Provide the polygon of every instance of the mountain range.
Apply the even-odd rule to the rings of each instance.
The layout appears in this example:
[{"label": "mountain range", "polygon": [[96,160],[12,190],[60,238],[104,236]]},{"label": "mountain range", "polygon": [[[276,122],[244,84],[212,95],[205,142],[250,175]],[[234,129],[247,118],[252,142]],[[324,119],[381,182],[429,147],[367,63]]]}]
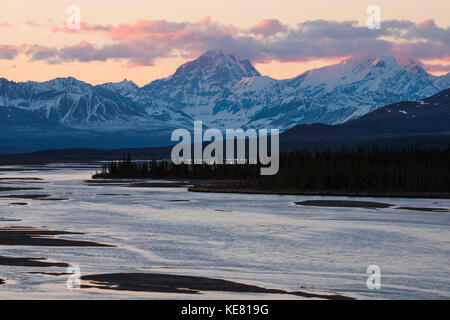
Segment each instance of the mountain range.
[{"label": "mountain range", "polygon": [[300,124],[320,123],[326,125],[337,125],[351,121],[384,106],[399,102],[420,100],[450,87],[450,74],[438,77],[426,72],[420,62],[410,59],[390,57],[351,57],[337,64],[305,72],[297,77],[285,80],[277,80],[260,74],[249,61],[220,51],[209,51],[198,58],[180,66],[172,76],[152,82],[141,87],[128,80],[94,86],[73,78],[59,78],[45,82],[30,82],[17,83],[0,78],[0,146],[4,151],[37,150],[44,148],[79,147],[134,147],[170,144],[170,133],[176,128],[187,128],[192,130],[194,120],[202,120],[205,126],[222,129],[231,128],[277,128],[284,131]]},{"label": "mountain range", "polygon": [[[432,147],[444,149],[450,147],[450,88],[431,97],[417,101],[397,103],[380,108],[361,117],[339,125],[311,124],[298,125],[280,134],[280,150],[287,151],[296,149],[325,150],[337,150],[345,146],[346,149],[354,149],[361,146],[366,147],[377,146],[381,148],[387,146],[391,149],[417,147],[421,148]],[[126,154],[130,154],[135,160],[162,159],[170,159],[172,147],[168,146],[144,148],[137,148],[105,149],[103,144],[103,148],[86,148],[47,150],[27,153],[13,154],[1,154],[0,165],[19,164],[38,164],[52,162],[81,162],[115,160]]]},{"label": "mountain range", "polygon": [[446,89],[428,98],[416,101],[404,102],[397,103],[383,107],[358,118],[339,125],[314,124],[304,125],[299,125],[285,131],[281,134],[283,143],[296,145],[302,141],[306,142],[329,143],[341,143],[351,141],[364,141],[417,136],[450,136],[450,89]]}]

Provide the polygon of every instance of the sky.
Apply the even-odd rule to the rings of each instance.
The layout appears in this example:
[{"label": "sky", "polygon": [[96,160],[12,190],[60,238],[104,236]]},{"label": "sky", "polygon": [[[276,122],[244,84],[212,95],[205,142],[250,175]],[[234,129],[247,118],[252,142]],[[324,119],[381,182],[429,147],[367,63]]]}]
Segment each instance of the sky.
[{"label": "sky", "polygon": [[[291,78],[307,70],[335,63],[350,56],[361,55],[390,55],[418,59],[430,73],[438,75],[450,72],[450,1],[446,0],[369,0],[188,0],[166,0],[162,1],[144,0],[39,0],[2,0],[0,7],[0,76],[15,81],[41,81],[70,76],[94,84],[120,81],[126,78],[142,86],[158,78],[170,76],[182,64],[197,57],[208,50],[221,50],[252,62],[261,73],[278,79]],[[381,22],[378,29],[376,21]]]}]

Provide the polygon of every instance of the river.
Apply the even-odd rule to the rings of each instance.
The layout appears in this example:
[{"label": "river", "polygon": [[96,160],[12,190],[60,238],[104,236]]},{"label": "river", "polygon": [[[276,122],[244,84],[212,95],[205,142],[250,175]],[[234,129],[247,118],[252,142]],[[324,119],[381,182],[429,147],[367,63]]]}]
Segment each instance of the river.
[{"label": "river", "polygon": [[[52,164],[39,166],[0,167],[0,186],[39,187],[43,190],[1,191],[0,195],[46,194],[57,201],[0,198],[0,227],[22,226],[81,232],[86,235],[65,235],[60,238],[93,241],[116,245],[110,248],[76,247],[0,246],[0,255],[16,257],[42,257],[79,267],[82,275],[105,273],[132,272],[163,273],[209,277],[292,291],[332,292],[364,299],[450,299],[450,212],[430,212],[389,208],[381,209],[315,207],[294,205],[297,201],[324,199],[359,200],[391,203],[399,206],[450,208],[450,200],[438,199],[360,198],[308,196],[262,195],[196,193],[189,192],[184,188],[160,188],[130,187],[126,184],[86,184],[96,169],[92,164]],[[0,278],[6,279],[6,283],[0,286],[0,299],[147,299],[243,299],[288,298],[258,294],[243,294],[210,292],[199,295],[126,292],[96,289],[67,289],[65,276],[56,276],[37,272],[66,272],[65,268],[18,267],[1,265]],[[365,283],[370,275],[365,272],[369,265],[379,266],[381,273],[381,289],[369,289]],[[43,180],[11,180],[11,178],[35,177]],[[18,202],[28,205],[11,205]]]}]

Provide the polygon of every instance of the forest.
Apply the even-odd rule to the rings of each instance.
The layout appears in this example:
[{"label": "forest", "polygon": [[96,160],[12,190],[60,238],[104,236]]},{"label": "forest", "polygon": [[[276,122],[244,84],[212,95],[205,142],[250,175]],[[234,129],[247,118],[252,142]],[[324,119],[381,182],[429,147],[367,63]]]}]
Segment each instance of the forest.
[{"label": "forest", "polygon": [[101,172],[96,173],[93,178],[171,179],[203,179],[232,181],[233,185],[244,187],[253,187],[273,189],[320,190],[371,191],[380,192],[398,191],[411,192],[450,192],[450,146],[445,149],[429,148],[405,148],[401,149],[379,148],[375,146],[368,148],[360,147],[350,150],[343,147],[336,151],[327,150],[321,151],[298,150],[280,153],[280,168],[278,174],[271,176],[261,176],[259,171],[260,165],[244,164],[224,164],[220,165],[200,164],[186,164],[176,165],[169,161],[154,160],[143,162],[132,161],[130,154],[119,161],[111,161],[105,164]]}]

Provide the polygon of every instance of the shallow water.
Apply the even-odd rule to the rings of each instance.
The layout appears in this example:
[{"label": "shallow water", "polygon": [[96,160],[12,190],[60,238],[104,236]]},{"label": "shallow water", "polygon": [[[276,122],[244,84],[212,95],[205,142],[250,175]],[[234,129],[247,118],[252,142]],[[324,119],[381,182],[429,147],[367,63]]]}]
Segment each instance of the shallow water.
[{"label": "shallow water", "polygon": [[[339,197],[192,193],[182,188],[133,188],[117,185],[89,185],[85,183],[95,171],[91,165],[58,164],[45,166],[23,167],[9,167],[0,177],[38,177],[44,181],[17,181],[18,186],[41,187],[45,190],[5,192],[0,194],[49,194],[53,198],[70,199],[63,201],[0,199],[0,226],[19,226],[42,227],[57,230],[86,232],[86,235],[60,236],[68,239],[87,240],[118,245],[114,248],[95,248],[0,246],[0,256],[42,257],[79,266],[83,275],[88,274],[127,272],[157,272],[218,278],[289,291],[334,292],[358,298],[381,299],[450,299],[450,212],[423,212],[390,208],[384,209],[342,208],[297,206],[294,202],[322,199],[373,201],[411,207],[450,207],[450,200],[434,199],[355,198]],[[241,299],[296,298],[288,296],[272,296],[252,294],[205,293],[200,296],[190,295],[103,291],[99,290],[69,290],[66,286],[66,277],[27,273],[30,272],[66,272],[65,268],[43,268],[0,266],[0,278],[6,279],[6,284],[0,286],[0,298],[26,298],[30,299],[65,298],[107,298],[198,299],[237,298]],[[368,290],[366,269],[370,264],[381,267],[381,289]],[[11,206],[12,202],[27,202],[28,206]]]}]

